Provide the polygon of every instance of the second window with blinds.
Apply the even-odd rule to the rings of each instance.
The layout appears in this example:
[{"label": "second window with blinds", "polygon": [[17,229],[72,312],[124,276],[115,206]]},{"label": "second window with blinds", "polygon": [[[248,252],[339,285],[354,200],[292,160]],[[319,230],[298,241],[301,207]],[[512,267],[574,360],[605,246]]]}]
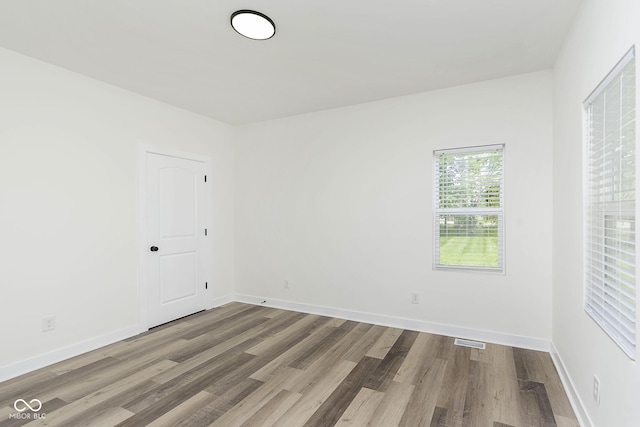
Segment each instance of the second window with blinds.
[{"label": "second window with blinds", "polygon": [[504,145],[494,145],[434,151],[434,268],[439,269],[462,269],[504,272],[504,198],[503,194],[504,158]]},{"label": "second window with blinds", "polygon": [[621,348],[632,360],[636,358],[636,170],[636,81],[635,50],[631,49],[584,103],[585,115],[585,207],[584,211],[585,249],[584,267],[585,293],[585,310]]}]

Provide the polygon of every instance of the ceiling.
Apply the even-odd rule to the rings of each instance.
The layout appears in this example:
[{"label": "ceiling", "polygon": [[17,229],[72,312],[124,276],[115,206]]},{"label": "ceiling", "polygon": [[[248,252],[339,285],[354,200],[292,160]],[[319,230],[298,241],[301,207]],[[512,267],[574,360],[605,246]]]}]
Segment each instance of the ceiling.
[{"label": "ceiling", "polygon": [[[167,103],[231,124],[243,124],[415,93],[517,74],[551,68],[581,0],[169,0],[0,0],[0,46]],[[239,9],[255,9],[270,16],[276,22],[277,32],[272,39],[257,42],[240,36],[229,26],[230,14]]]}]

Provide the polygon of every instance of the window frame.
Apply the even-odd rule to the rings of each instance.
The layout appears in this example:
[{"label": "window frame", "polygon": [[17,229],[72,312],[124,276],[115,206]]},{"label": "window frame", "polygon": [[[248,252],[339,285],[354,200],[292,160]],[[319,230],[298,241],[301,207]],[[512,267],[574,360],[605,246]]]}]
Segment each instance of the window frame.
[{"label": "window frame", "polygon": [[[484,273],[505,274],[505,157],[505,144],[484,145],[433,150],[433,186],[433,270],[439,270],[466,271]],[[501,155],[500,182],[500,208],[483,207],[479,208],[468,207],[462,208],[439,208],[440,184],[439,159],[442,155],[453,154],[474,154],[485,153],[499,151]],[[498,267],[443,264],[440,261],[440,216],[457,214],[466,216],[483,215],[498,215],[497,227]]]},{"label": "window frame", "polygon": [[[586,313],[612,340],[630,358],[636,361],[637,341],[637,235],[636,222],[638,181],[637,142],[637,65],[635,61],[635,48],[631,48],[583,102],[583,237],[583,307]],[[626,190],[620,189],[613,192],[595,191],[595,185],[590,177],[598,171],[592,165],[593,135],[590,111],[596,100],[610,88],[610,84],[618,80],[619,74],[634,60],[634,100],[632,118],[627,123],[633,123],[635,140],[633,144],[634,196],[632,209],[623,209],[621,196]],[[618,282],[623,282],[618,273],[623,270],[619,263],[617,269],[612,269],[611,260],[617,261],[622,256],[614,256],[607,253],[611,246],[606,243],[607,239],[621,245],[626,242],[621,237],[617,240],[607,235],[607,221],[624,222],[623,215],[628,217],[631,210],[634,225],[633,234],[633,325],[631,334],[625,332],[620,319],[625,316],[622,309],[624,296],[615,297],[616,285],[610,281],[612,276],[618,276]],[[623,158],[623,142],[619,142],[607,151],[606,133],[606,124],[610,119],[605,108],[601,122],[603,123],[602,152],[601,157],[611,156],[619,147],[620,159]],[[596,196],[603,198],[611,193],[618,197],[619,209],[612,209],[607,206],[614,205],[615,201],[592,203],[591,199]],[[602,172],[603,182],[600,186],[605,189],[605,178],[611,175],[611,170],[605,169],[606,159],[597,165],[610,173]],[[620,122],[619,129],[624,129],[623,121],[624,115],[620,112],[613,118]],[[609,307],[613,307],[618,317],[617,322],[613,318]],[[600,270],[603,276],[596,276],[595,270]],[[617,290],[619,295],[625,294],[619,286]],[[599,263],[604,267],[599,269],[593,265]],[[599,229],[593,224],[601,221]],[[594,247],[601,247],[599,254]],[[610,302],[618,302],[618,308]],[[603,242],[597,242],[598,235]],[[622,171],[622,159],[619,166]],[[614,231],[618,232],[618,224]],[[620,261],[628,265],[628,261]],[[617,184],[621,185],[622,179]]]}]

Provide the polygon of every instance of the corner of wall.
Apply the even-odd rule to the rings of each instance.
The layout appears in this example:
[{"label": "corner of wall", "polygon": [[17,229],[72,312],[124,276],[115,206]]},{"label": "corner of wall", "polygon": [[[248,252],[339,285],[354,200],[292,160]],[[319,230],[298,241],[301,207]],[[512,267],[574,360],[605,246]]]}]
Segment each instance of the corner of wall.
[{"label": "corner of wall", "polygon": [[559,353],[553,342],[551,342],[551,350],[550,352],[552,360],[555,366],[577,419],[582,427],[593,427],[593,424],[590,419],[583,403]]}]

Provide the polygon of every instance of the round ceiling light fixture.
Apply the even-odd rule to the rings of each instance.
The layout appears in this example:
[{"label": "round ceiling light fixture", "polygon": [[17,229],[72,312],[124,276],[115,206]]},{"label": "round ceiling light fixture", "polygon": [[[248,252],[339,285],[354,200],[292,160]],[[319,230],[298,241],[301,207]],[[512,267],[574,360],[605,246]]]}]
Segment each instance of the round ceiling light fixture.
[{"label": "round ceiling light fixture", "polygon": [[256,40],[265,40],[274,36],[276,30],[274,22],[267,16],[259,12],[251,10],[238,10],[231,15],[231,25],[236,32],[248,38]]}]

